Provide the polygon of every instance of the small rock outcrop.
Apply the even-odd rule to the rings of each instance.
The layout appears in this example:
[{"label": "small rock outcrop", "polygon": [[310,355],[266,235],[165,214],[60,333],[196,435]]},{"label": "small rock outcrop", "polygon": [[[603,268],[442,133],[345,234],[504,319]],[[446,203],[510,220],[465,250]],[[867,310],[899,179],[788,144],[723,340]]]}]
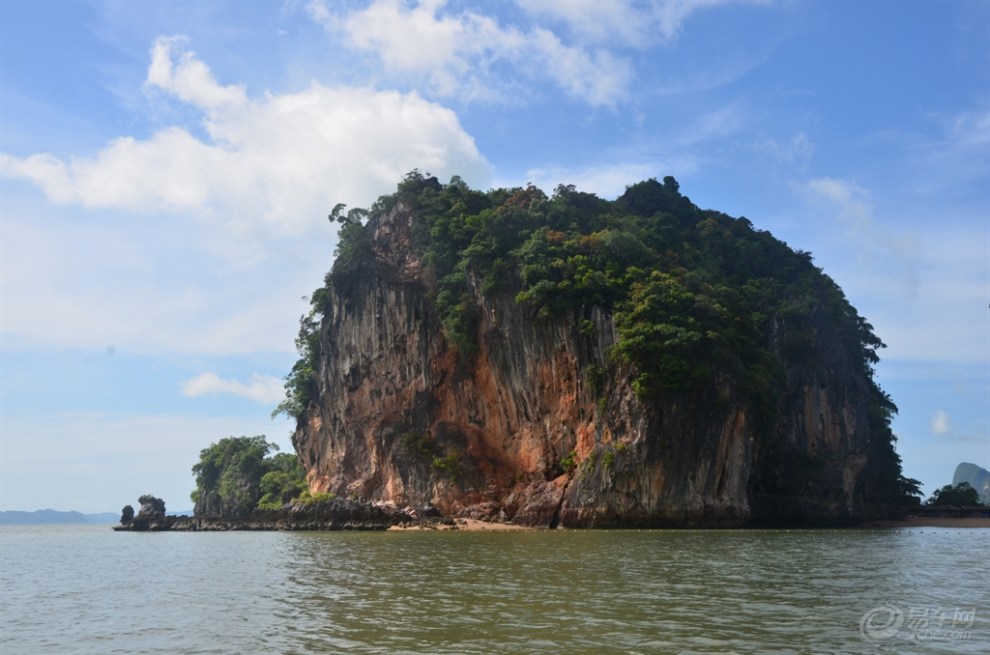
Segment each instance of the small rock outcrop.
[{"label": "small rock outcrop", "polygon": [[146,493],[139,498],[140,508],[135,516],[132,506],[128,505],[123,508],[119,527],[114,529],[124,529],[132,531],[157,531],[166,529],[171,517],[166,516],[165,503],[162,499]]}]

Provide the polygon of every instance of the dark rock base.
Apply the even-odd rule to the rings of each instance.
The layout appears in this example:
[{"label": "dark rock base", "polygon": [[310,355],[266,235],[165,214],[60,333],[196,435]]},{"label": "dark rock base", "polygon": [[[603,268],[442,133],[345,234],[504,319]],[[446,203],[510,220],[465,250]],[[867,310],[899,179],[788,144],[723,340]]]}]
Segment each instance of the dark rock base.
[{"label": "dark rock base", "polygon": [[241,517],[156,515],[152,516],[138,516],[128,523],[113,527],[115,531],[149,532],[166,531],[328,531],[351,530],[385,530],[392,526],[414,524],[423,520],[404,511],[393,508],[346,500],[335,499],[329,502],[310,505],[289,506],[276,510],[258,510],[247,516]]}]

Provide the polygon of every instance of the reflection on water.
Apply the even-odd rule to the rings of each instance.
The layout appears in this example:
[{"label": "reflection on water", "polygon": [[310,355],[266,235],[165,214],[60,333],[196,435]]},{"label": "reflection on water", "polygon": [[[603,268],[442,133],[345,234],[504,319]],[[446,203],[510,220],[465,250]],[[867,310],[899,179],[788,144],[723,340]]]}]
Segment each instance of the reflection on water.
[{"label": "reflection on water", "polygon": [[990,530],[923,529],[839,531],[488,532],[113,534],[108,529],[68,527],[4,529],[0,532],[3,580],[0,608],[2,622],[1,653],[452,653],[983,653],[990,644],[990,608],[986,607]]}]

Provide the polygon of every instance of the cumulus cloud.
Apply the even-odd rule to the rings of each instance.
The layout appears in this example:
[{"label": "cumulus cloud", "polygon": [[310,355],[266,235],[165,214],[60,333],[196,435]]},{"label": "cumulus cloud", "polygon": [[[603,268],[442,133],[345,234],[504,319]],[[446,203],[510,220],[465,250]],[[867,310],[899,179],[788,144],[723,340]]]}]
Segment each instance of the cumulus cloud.
[{"label": "cumulus cloud", "polygon": [[[310,291],[328,269],[334,233],[325,216],[337,202],[366,207],[415,167],[443,178],[457,174],[474,186],[484,186],[491,172],[453,111],[413,93],[312,84],[294,92],[251,95],[242,85],[221,83],[182,37],[162,37],[152,43],[144,88],[150,103],[180,104],[184,115],[194,114],[199,125],[172,124],[144,138],[121,136],[97,151],[66,159],[42,152],[25,156],[0,155],[3,178],[26,180],[41,189],[55,205],[40,205],[29,195],[5,190],[0,286],[5,310],[5,343],[75,348],[114,343],[133,352],[245,353],[291,351],[300,296]],[[324,249],[303,241],[316,233],[327,239]],[[73,330],[64,329],[64,316],[72,316]]]},{"label": "cumulus cloud", "polygon": [[930,420],[929,423],[931,434],[939,438],[939,443],[977,443],[985,445],[987,440],[976,435],[963,433],[953,433],[950,415],[944,409],[938,409]]},{"label": "cumulus cloud", "polygon": [[[538,26],[528,29],[502,24],[494,18],[471,11],[445,7],[443,2],[425,2],[414,5],[381,0],[341,16],[334,16],[335,6],[320,0],[314,0],[308,6],[309,15],[331,32],[342,35],[351,47],[377,55],[387,70],[404,80],[425,80],[432,93],[444,97],[454,96],[470,100],[512,102],[520,87],[519,78],[527,80],[531,89],[548,80],[573,98],[593,106],[612,106],[627,97],[632,78],[632,66],[628,59],[601,48],[566,43],[551,31]],[[494,71],[507,65],[512,66],[515,79],[510,81]]]},{"label": "cumulus cloud", "polygon": [[949,415],[945,410],[939,409],[932,417],[929,423],[931,431],[934,435],[944,435],[948,433],[951,428],[951,424]]},{"label": "cumulus cloud", "polygon": [[[385,65],[394,70],[405,72],[428,72],[434,69],[452,66],[464,67],[463,55],[477,55],[494,46],[486,44],[493,36],[504,34],[491,19],[469,12],[459,18],[438,16],[439,3],[424,3],[414,6],[391,2],[375,2],[362,11],[350,15],[343,24],[351,44],[361,49],[376,51]],[[506,43],[500,47],[506,51],[512,47],[512,43]],[[515,41],[513,32],[505,32],[510,41]]]},{"label": "cumulus cloud", "polygon": [[222,378],[213,372],[205,372],[181,383],[181,392],[188,397],[196,397],[208,395],[232,395],[249,399],[262,404],[273,404],[281,401],[285,394],[283,381],[278,378],[253,373],[248,383]]},{"label": "cumulus cloud", "polygon": [[146,84],[172,93],[182,101],[207,109],[215,109],[243,106],[247,101],[245,89],[241,86],[222,86],[215,79],[206,64],[196,58],[195,53],[184,48],[187,41],[182,35],[171,37],[159,37],[153,45],[151,53],[151,61],[147,74]]},{"label": "cumulus cloud", "polygon": [[840,212],[840,217],[856,226],[863,226],[871,222],[872,208],[866,199],[867,193],[865,189],[853,182],[827,177],[810,180],[807,184],[807,188],[813,193],[838,205]]},{"label": "cumulus cloud", "polygon": [[442,176],[457,174],[476,185],[488,176],[488,166],[452,111],[412,93],[326,86],[315,82],[299,92],[249,98],[243,86],[218,84],[207,65],[198,59],[181,37],[167,37],[154,42],[145,86],[148,90],[179,101],[200,112],[206,138],[199,138],[184,126],[170,126],[143,140],[127,137],[117,138],[95,155],[65,161],[43,152],[25,157],[1,155],[3,175],[35,182],[54,202],[78,204],[93,209],[113,208],[136,212],[170,212],[218,220],[239,229],[263,228],[273,233],[298,234],[317,223],[336,202],[367,205],[415,167]]}]

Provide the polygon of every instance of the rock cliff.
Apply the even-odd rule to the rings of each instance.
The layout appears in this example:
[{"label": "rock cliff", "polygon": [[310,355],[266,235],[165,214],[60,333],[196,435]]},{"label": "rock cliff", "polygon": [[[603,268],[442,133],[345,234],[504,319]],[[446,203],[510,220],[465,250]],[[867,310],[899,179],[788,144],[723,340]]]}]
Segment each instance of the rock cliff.
[{"label": "rock cliff", "polygon": [[[314,492],[331,492],[340,497],[439,509],[441,513],[551,527],[706,526],[796,523],[840,523],[882,513],[901,472],[882,409],[886,400],[827,307],[814,297],[775,311],[753,312],[753,330],[769,379],[756,394],[748,361],[722,367],[717,357],[686,384],[640,384],[651,360],[622,358],[616,347],[631,328],[616,320],[623,305],[605,300],[538,314],[519,292],[527,287],[518,245],[491,270],[475,265],[461,266],[460,300],[469,342],[457,341],[440,301],[444,283],[419,227],[431,210],[412,191],[445,191],[436,181],[415,176],[405,190],[374,207],[366,224],[353,214],[344,226],[361,233],[359,264],[336,268],[316,297],[300,366],[297,428],[292,439]],[[748,221],[700,212],[667,179],[663,188],[678,204],[663,214],[692,234],[707,217],[751,234]],[[719,343],[711,328],[699,347],[716,351]],[[354,241],[338,248],[338,264],[347,254]],[[636,282],[633,293],[646,289],[648,282]],[[629,267],[643,281],[650,274]],[[678,370],[670,363],[656,375]],[[621,208],[635,212],[631,199]]]}]

